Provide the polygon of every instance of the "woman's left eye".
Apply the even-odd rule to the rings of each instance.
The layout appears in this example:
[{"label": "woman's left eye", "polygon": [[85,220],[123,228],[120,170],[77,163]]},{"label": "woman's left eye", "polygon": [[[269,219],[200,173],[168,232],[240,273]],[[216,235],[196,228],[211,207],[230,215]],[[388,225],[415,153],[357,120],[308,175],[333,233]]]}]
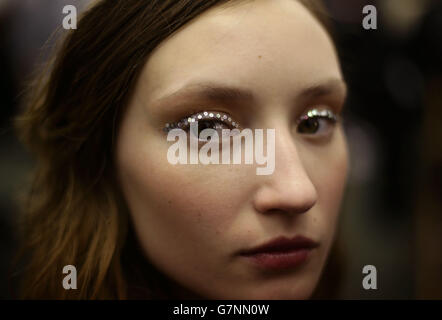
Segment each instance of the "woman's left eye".
[{"label": "woman's left eye", "polygon": [[297,132],[302,134],[309,135],[328,135],[331,131],[338,120],[337,116],[333,112],[329,110],[321,110],[313,109],[299,119],[297,126]]}]

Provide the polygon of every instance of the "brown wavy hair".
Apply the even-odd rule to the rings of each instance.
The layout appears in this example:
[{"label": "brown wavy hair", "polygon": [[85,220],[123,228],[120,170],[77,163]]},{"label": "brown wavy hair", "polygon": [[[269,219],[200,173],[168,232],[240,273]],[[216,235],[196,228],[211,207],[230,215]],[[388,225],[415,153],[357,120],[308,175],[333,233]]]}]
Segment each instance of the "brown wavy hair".
[{"label": "brown wavy hair", "polygon": [[[36,166],[29,186],[21,202],[23,214],[20,224],[21,248],[16,260],[24,267],[14,275],[19,283],[18,297],[26,299],[116,299],[139,298],[173,298],[173,290],[166,277],[152,267],[143,256],[135,238],[127,208],[116,180],[114,161],[114,143],[122,115],[145,63],[154,48],[188,22],[215,5],[232,5],[245,0],[101,0],[84,13],[78,23],[78,29],[67,32],[59,48],[45,70],[39,74],[36,81],[30,87],[24,110],[14,120],[20,138],[35,156]],[[78,290],[65,290],[62,285],[64,265],[76,265]],[[311,0],[300,0],[324,25],[327,18],[319,2]]]}]

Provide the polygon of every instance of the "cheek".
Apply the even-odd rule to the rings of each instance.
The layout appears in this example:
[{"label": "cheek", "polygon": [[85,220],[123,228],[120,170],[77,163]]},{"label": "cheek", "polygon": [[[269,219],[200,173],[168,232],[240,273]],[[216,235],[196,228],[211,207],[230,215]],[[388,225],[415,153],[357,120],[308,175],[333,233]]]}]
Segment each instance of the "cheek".
[{"label": "cheek", "polygon": [[233,225],[236,214],[247,197],[244,186],[238,186],[234,184],[240,175],[247,174],[240,168],[231,168],[224,166],[172,165],[168,163],[166,158],[167,148],[150,148],[143,150],[139,148],[137,152],[125,151],[120,159],[120,173],[121,181],[137,234],[147,253],[156,259],[171,259],[167,252],[180,252],[172,258],[175,262],[184,261],[186,256],[193,255],[198,250],[206,252],[205,259],[215,261],[215,255],[224,255],[229,248],[223,244],[229,243],[221,240],[226,237]]},{"label": "cheek", "polygon": [[[235,220],[247,197],[244,184],[240,186],[233,183],[247,171],[238,166],[232,169],[228,166],[206,167],[188,165],[174,166],[161,159],[161,155],[150,153],[141,159],[135,154],[123,161],[121,179],[137,236],[149,261],[166,274],[180,283],[187,284],[191,281],[203,288],[214,280],[227,276],[228,258],[236,248],[232,247],[231,236],[234,230]],[[209,292],[213,289],[209,287],[204,290]],[[221,282],[228,283],[227,278]]]},{"label": "cheek", "polygon": [[317,212],[318,212],[317,222],[320,226],[319,228],[331,238],[333,236],[336,226],[347,178],[348,170],[348,152],[345,137],[341,129],[339,129],[336,134],[329,147],[323,149],[317,154],[313,155],[308,168],[309,174],[316,189],[318,194]]}]

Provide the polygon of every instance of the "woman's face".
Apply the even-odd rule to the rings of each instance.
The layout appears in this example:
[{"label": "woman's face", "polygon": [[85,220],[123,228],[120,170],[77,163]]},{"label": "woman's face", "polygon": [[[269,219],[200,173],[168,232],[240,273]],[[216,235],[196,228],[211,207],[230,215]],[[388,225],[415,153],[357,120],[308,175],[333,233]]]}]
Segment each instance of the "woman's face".
[{"label": "woman's face", "polygon": [[[213,299],[302,299],[310,297],[318,281],[332,243],[347,172],[347,148],[341,124],[325,119],[314,119],[300,128],[297,121],[311,109],[329,110],[339,115],[345,99],[345,87],[332,42],[322,27],[302,5],[293,0],[257,0],[209,10],[187,25],[156,48],[145,65],[131,102],[123,118],[118,137],[116,156],[119,177],[138,238],[149,261],[181,287],[200,296]],[[256,175],[256,164],[170,164],[167,158],[168,149],[174,142],[167,141],[167,134],[162,130],[166,123],[176,122],[195,113],[195,111],[218,111],[227,114],[243,128],[258,129],[275,129],[275,169],[271,175]],[[282,236],[289,239],[299,235],[309,238],[319,244],[316,248],[298,253],[299,262],[284,265],[285,258],[266,255],[262,264],[238,253]],[[226,94],[227,90],[212,89],[217,87],[245,89],[250,95]]]}]

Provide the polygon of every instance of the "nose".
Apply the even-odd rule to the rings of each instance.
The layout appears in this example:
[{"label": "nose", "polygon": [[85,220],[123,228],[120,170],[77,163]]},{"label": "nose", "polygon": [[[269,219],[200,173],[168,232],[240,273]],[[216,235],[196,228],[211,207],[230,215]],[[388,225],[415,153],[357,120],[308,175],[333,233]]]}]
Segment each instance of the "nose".
[{"label": "nose", "polygon": [[316,204],[318,197],[317,191],[306,171],[293,138],[288,130],[276,130],[275,139],[275,168],[273,174],[265,176],[260,176],[260,184],[255,194],[253,201],[256,211],[262,213],[275,213],[300,214],[305,213]]}]

